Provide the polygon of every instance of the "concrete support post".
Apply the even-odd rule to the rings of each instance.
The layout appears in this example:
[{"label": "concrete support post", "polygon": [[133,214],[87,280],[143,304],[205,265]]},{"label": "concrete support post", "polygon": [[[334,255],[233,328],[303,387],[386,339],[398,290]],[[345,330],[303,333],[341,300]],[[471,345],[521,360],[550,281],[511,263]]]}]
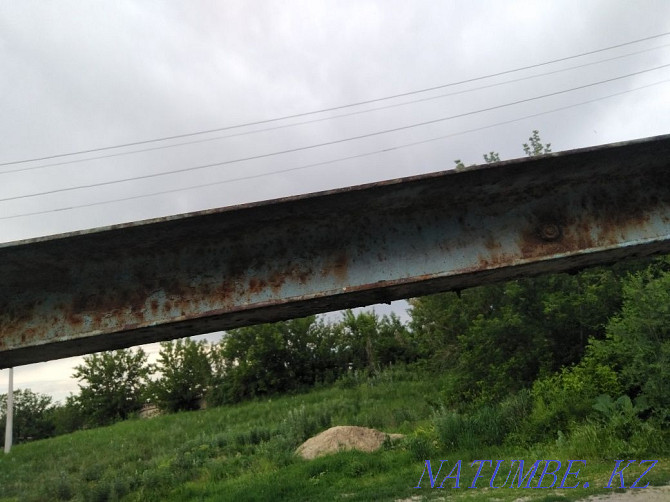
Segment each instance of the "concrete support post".
[{"label": "concrete support post", "polygon": [[11,451],[13,435],[13,413],[14,409],[13,396],[13,368],[9,368],[8,391],[7,396],[6,425],[4,449],[5,454],[7,454]]}]

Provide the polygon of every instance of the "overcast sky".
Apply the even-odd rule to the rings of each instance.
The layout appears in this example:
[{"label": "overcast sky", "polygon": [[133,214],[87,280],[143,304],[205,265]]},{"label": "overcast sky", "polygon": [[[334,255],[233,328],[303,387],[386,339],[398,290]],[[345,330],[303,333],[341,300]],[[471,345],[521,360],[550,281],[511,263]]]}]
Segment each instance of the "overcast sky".
[{"label": "overcast sky", "polygon": [[[558,151],[670,133],[670,40],[670,20],[670,4],[667,0],[455,1],[422,0],[289,1],[28,1],[0,2],[0,242],[6,242],[453,168],[455,159],[480,164],[483,152],[498,151],[504,160],[524,155],[521,146],[535,128]],[[14,385],[52,394],[59,399],[77,387],[70,377],[76,358],[16,368]],[[322,110],[407,93],[413,94],[352,107],[238,128],[233,126]],[[431,124],[283,154],[266,155],[437,120]],[[217,131],[160,142],[151,140],[212,130]],[[5,392],[7,370],[0,372],[0,393]],[[142,141],[133,147],[107,148]],[[365,154],[353,160],[330,161]],[[236,162],[262,154],[263,158]],[[96,149],[86,154],[62,155]]]}]

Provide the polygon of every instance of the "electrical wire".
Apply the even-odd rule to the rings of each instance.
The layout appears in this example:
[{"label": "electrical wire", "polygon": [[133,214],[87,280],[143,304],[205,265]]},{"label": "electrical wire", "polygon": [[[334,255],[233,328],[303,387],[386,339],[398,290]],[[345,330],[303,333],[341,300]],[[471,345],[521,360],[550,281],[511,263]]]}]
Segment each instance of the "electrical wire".
[{"label": "electrical wire", "polygon": [[370,156],[388,152],[412,147],[433,142],[514,123],[533,118],[605,100],[670,82],[670,78],[619,92],[569,105],[508,120],[488,125],[422,140],[355,155],[289,168],[224,180],[159,191],[150,193],[66,207],[6,216],[0,216],[0,220],[6,220],[54,213],[117,203],[197,189],[227,184],[297,171]]},{"label": "electrical wire", "polygon": [[516,68],[450,83],[402,93],[317,110],[228,126],[157,138],[71,152],[46,156],[0,163],[0,167],[5,166],[53,159],[82,154],[98,152],[115,149],[183,138],[246,127],[265,124],[289,119],[296,118],[378,102],[464,84],[544,66],[601,52],[663,37],[670,35],[670,31],[651,36],[594,50],[531,65]]},{"label": "electrical wire", "polygon": [[525,99],[441,118],[369,133],[351,137],[273,152],[208,164],[199,166],[195,166],[156,173],[70,187],[23,195],[0,198],[0,202],[31,198],[58,193],[62,193],[77,190],[111,185],[126,182],[161,177],[178,173],[191,172],[208,168],[234,164],[242,162],[313,149],[382,135],[446,121],[504,108],[545,98],[563,94],[607,83],[669,67],[670,63],[660,66],[588,84]]},{"label": "electrical wire", "polygon": [[202,143],[278,130],[293,127],[321,122],[334,119],[347,117],[429,101],[469,93],[518,82],[534,79],[578,69],[637,55],[659,49],[670,47],[670,43],[659,46],[583,64],[572,66],[565,68],[496,83],[424,98],[371,108],[347,113],[287,124],[209,138],[188,141],[109,154],[42,165],[16,168],[0,172],[0,176],[5,174],[37,170],[59,166],[117,157]]}]

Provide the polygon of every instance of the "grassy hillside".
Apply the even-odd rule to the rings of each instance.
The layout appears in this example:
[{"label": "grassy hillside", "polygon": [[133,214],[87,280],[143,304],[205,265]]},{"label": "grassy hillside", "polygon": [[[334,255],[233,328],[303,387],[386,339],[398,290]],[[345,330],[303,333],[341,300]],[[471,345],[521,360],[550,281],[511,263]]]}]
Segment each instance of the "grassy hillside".
[{"label": "grassy hillside", "polygon": [[[200,411],[164,416],[148,420],[132,420],[106,427],[16,446],[10,455],[0,456],[0,501],[75,500],[95,501],[116,500],[140,501],[185,500],[255,500],[396,500],[415,496],[461,498],[488,501],[492,494],[488,485],[492,470],[484,469],[476,489],[468,489],[475,471],[469,464],[475,459],[560,459],[565,464],[570,457],[553,443],[527,450],[511,447],[460,452],[448,451],[432,441],[433,407],[440,385],[439,378],[404,369],[384,373],[370,380],[351,378],[330,388],[317,389],[309,393]],[[296,446],[308,437],[333,425],[359,425],[407,434],[406,439],[372,454],[345,452],[311,461],[300,460],[293,453]],[[505,488],[495,491],[496,500],[512,500],[521,497],[543,500],[570,500],[600,492],[609,479],[614,464],[613,460],[588,459],[579,479],[591,482],[591,488],[535,490]],[[455,481],[447,479],[444,490],[432,489],[425,474],[421,489],[415,489],[424,468],[426,458],[432,459],[436,469],[440,459],[450,459],[449,470],[456,459],[463,459],[460,490],[449,489]],[[654,484],[670,482],[670,459],[662,459],[644,479]],[[625,471],[627,487],[642,471],[634,465]]]}]

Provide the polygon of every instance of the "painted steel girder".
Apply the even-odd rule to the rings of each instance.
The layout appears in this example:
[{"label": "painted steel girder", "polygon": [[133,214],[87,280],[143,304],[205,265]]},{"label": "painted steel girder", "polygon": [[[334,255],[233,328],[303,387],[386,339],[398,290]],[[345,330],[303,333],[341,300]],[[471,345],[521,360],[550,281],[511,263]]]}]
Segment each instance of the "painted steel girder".
[{"label": "painted steel girder", "polygon": [[570,270],[630,257],[670,251],[670,135],[470,168],[460,172],[448,171],[288,198],[0,245],[0,368],[186,336],[472,286],[532,274]]}]

